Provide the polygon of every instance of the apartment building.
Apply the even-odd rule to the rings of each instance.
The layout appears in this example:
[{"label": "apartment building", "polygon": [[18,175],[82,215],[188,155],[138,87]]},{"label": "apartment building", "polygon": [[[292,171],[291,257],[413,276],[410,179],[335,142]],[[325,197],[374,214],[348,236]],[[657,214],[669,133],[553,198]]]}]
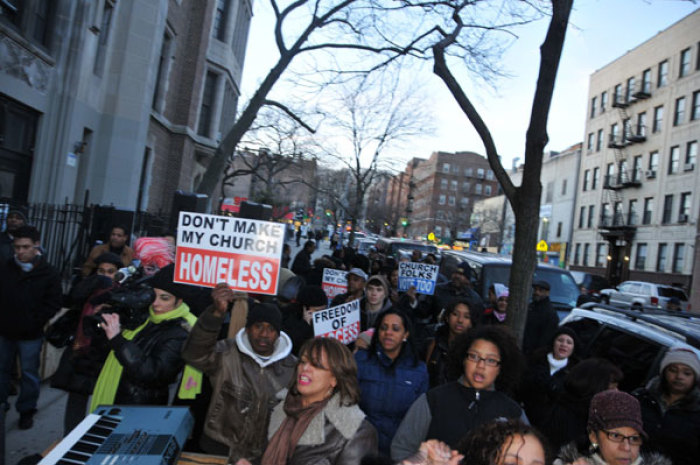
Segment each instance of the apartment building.
[{"label": "apartment building", "polygon": [[168,210],[176,189],[191,191],[196,186],[220,138],[234,122],[252,7],[251,0],[102,0],[89,2],[68,0],[4,0],[0,2],[0,103],[3,116],[0,130],[0,196],[13,202],[54,203],[87,201],[130,210]]},{"label": "apartment building", "polygon": [[590,78],[584,148],[581,160],[573,241],[574,249],[569,261],[571,269],[584,270],[604,275],[613,283],[631,279],[677,284],[690,288],[697,248],[700,172],[697,159],[700,136],[700,9],[686,17],[592,74]]}]

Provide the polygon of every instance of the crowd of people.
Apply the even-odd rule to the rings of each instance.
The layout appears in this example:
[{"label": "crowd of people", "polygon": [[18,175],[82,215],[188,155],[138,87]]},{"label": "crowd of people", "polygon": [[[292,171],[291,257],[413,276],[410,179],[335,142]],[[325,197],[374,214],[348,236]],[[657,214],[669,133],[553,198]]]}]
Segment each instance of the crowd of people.
[{"label": "crowd of people", "polygon": [[[415,288],[399,291],[398,262],[371,249],[365,256],[339,244],[314,259],[318,244],[310,239],[293,259],[286,248],[286,267],[282,269],[276,297],[236,293],[223,283],[211,290],[173,283],[174,236],[139,238],[129,248],[126,229],[115,225],[107,242],[92,250],[66,304],[76,316],[74,329],[51,385],[69,392],[64,419],[65,434],[98,406],[115,404],[186,405],[195,417],[195,429],[185,449],[226,456],[230,464],[438,464],[539,465],[560,464],[655,465],[700,463],[700,362],[694,352],[674,348],[665,353],[657,376],[631,394],[616,390],[624,374],[607,359],[581,359],[578,335],[570,327],[560,326],[549,299],[549,282],[535,281],[521,346],[507,325],[508,287],[494,282],[485,300],[471,287],[472,269],[463,262],[438,282],[433,295],[419,294]],[[7,222],[13,251],[0,266],[0,403],[7,409],[16,355],[20,360],[20,391],[16,404],[22,428],[31,428],[39,394],[38,353],[43,342],[42,328],[63,304],[58,273],[42,260],[38,231],[30,226]],[[358,300],[360,309],[360,334],[351,344],[314,336],[313,312]],[[120,272],[134,259],[139,260],[138,289],[149,291],[144,311],[139,316],[113,310],[122,289],[136,281]],[[320,284],[326,267],[347,271],[347,291],[329,299]],[[410,261],[435,264],[436,257],[413,251]]]}]

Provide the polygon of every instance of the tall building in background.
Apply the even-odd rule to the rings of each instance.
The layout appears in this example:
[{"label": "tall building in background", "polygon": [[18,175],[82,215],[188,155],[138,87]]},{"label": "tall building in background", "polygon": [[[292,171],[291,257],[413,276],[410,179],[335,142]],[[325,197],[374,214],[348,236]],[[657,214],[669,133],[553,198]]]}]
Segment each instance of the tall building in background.
[{"label": "tall building in background", "polygon": [[4,0],[0,2],[0,161],[0,196],[18,202],[82,202],[89,190],[89,203],[112,204],[119,208],[149,210],[169,209],[175,189],[190,191],[196,186],[221,137],[234,123],[252,8],[251,0],[100,0],[91,2],[68,0]]},{"label": "tall building in background", "polygon": [[569,261],[571,268],[605,275],[613,284],[630,279],[683,285],[690,290],[697,251],[700,172],[698,165],[698,144],[700,140],[700,9],[691,14],[591,75],[589,87],[589,102],[574,224],[573,249]]}]

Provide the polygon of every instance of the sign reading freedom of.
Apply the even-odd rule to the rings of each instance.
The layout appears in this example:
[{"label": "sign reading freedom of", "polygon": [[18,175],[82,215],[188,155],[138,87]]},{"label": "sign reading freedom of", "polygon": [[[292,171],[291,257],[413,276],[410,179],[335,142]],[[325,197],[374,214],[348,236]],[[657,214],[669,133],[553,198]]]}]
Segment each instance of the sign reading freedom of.
[{"label": "sign reading freedom of", "polygon": [[329,300],[333,299],[337,295],[347,292],[347,271],[325,268],[324,267],[322,282],[322,287]]},{"label": "sign reading freedom of", "polygon": [[317,311],[312,314],[314,333],[316,337],[334,338],[345,344],[348,344],[356,340],[360,331],[360,301],[359,299],[331,308]]},{"label": "sign reading freedom of", "polygon": [[279,223],[188,212],[180,212],[179,220],[174,282],[209,287],[215,287],[218,282],[226,282],[234,290],[259,294],[275,295],[277,291],[282,248],[284,241],[284,225]]},{"label": "sign reading freedom of", "polygon": [[417,292],[421,294],[430,295],[434,294],[437,281],[439,266],[415,262],[399,262],[399,291],[407,291],[411,286],[415,287]]}]

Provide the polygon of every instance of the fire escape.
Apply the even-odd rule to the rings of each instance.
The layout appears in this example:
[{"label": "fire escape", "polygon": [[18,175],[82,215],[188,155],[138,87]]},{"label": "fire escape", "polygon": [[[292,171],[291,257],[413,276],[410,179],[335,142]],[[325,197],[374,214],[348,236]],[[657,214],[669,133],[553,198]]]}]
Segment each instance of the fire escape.
[{"label": "fire escape", "polygon": [[[607,169],[603,182],[604,195],[599,228],[601,236],[609,242],[608,265],[606,276],[612,284],[628,279],[632,241],[635,235],[638,222],[638,214],[630,208],[629,201],[627,210],[625,210],[625,193],[631,188],[641,187],[643,172],[641,166],[629,166],[627,149],[630,145],[646,142],[646,129],[645,120],[640,117],[634,124],[628,112],[628,108],[637,102],[651,97],[651,83],[647,78],[637,85],[630,78],[625,89],[620,85],[615,87],[611,106],[617,109],[621,125],[614,124],[609,137],[608,147],[614,150],[614,170]],[[653,177],[656,173],[646,173],[647,177]]]}]

